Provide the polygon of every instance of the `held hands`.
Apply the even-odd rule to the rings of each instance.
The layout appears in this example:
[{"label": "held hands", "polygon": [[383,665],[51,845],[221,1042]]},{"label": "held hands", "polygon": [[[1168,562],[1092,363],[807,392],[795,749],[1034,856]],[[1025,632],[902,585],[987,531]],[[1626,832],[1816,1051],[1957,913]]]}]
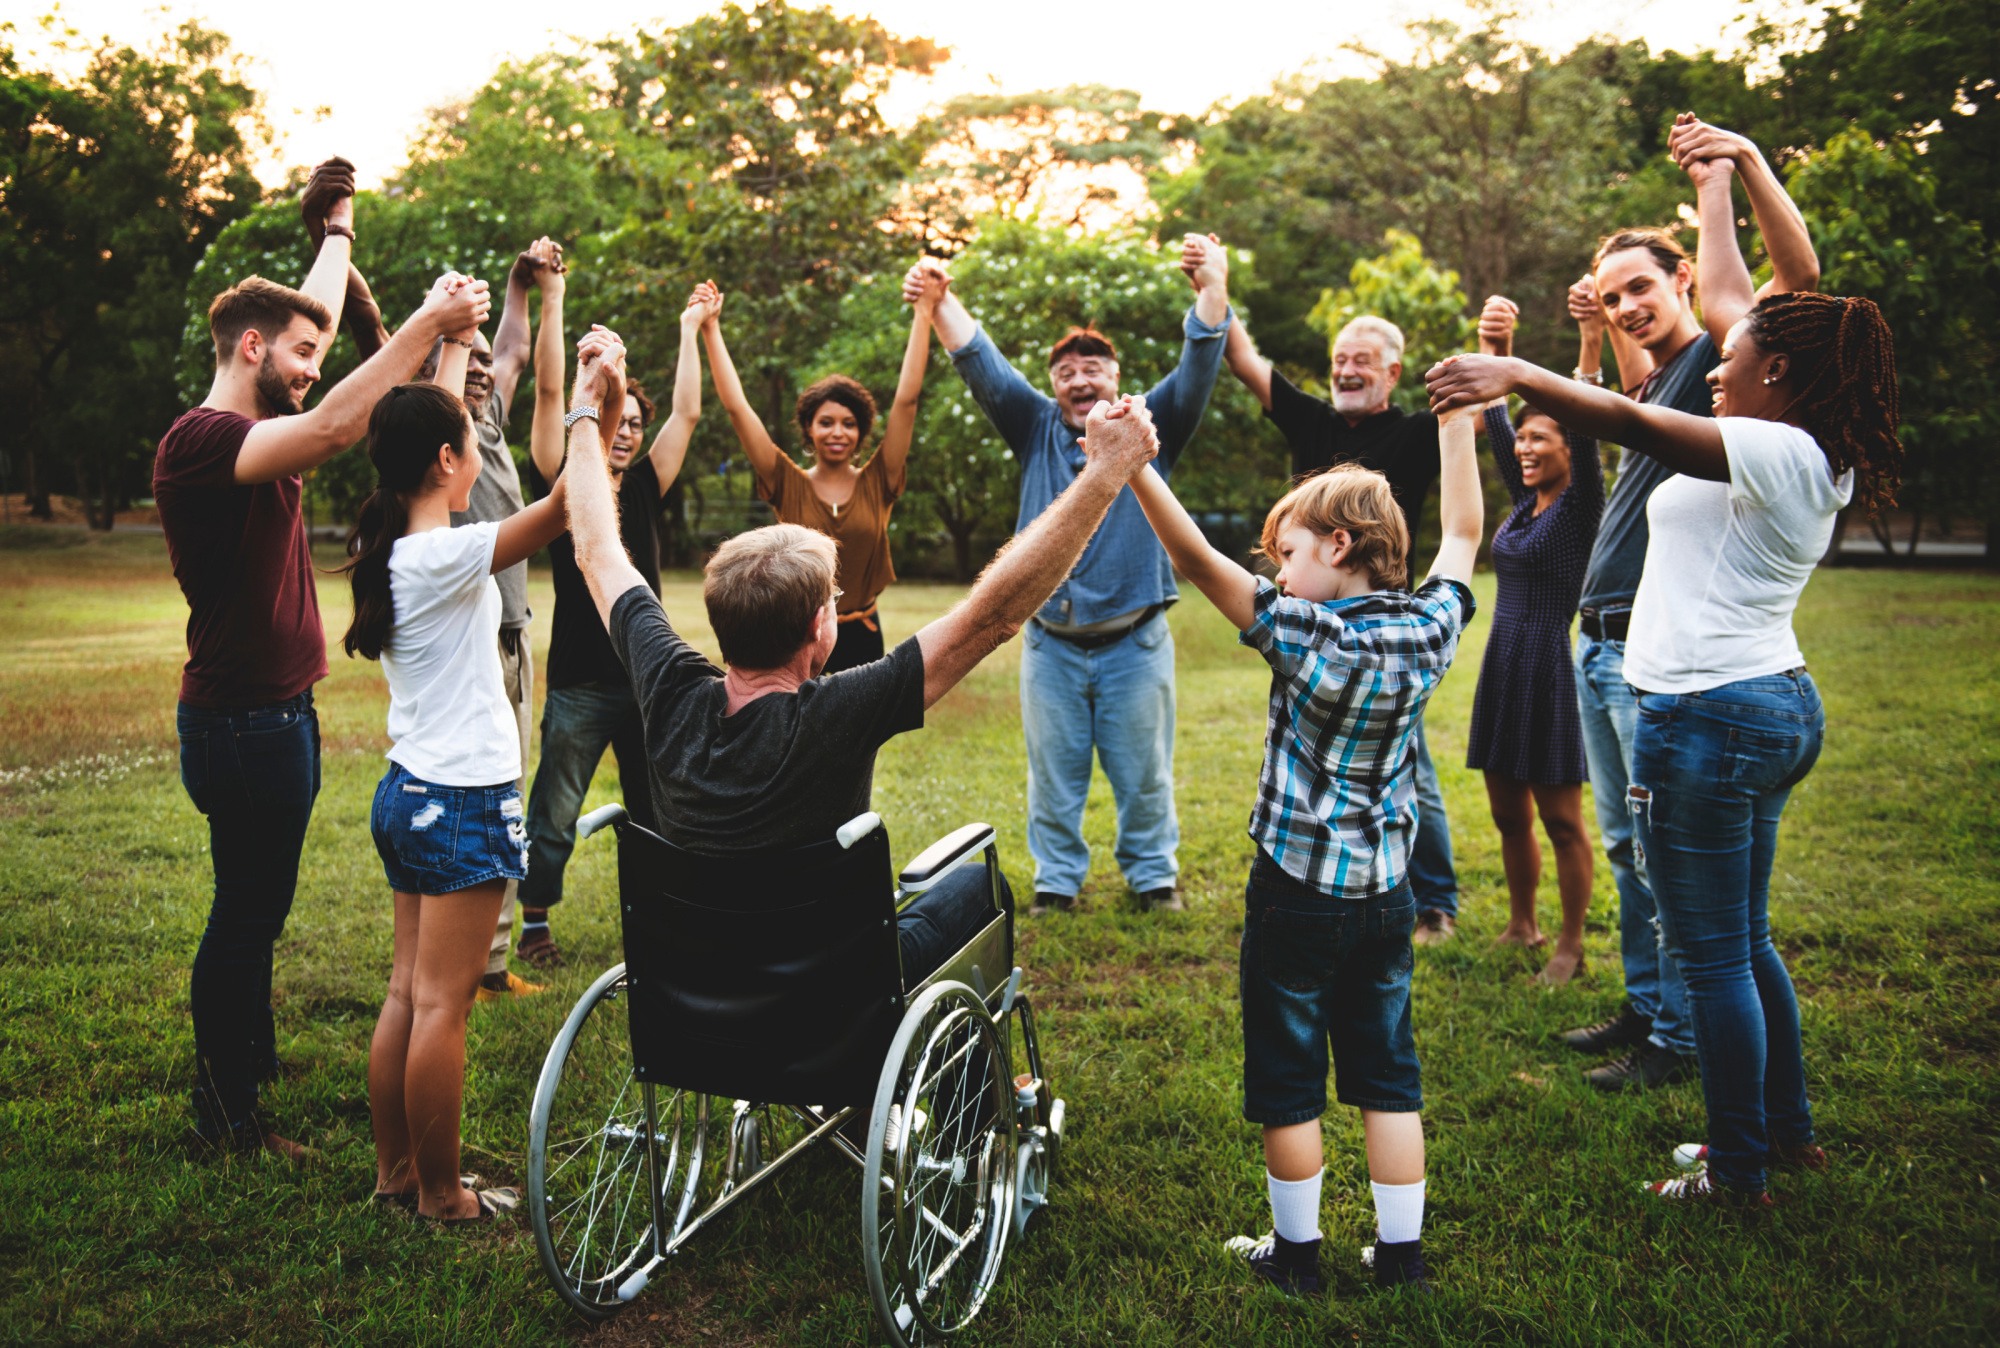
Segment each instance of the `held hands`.
[{"label": "held hands", "polygon": [[1226,285],[1228,268],[1227,251],[1215,234],[1184,234],[1182,255],[1179,264],[1197,293],[1213,286]]},{"label": "held hands", "polygon": [[584,407],[597,407],[600,440],[608,445],[612,431],[620,422],[626,390],[625,349],[617,333],[600,325],[593,324],[591,330],[578,341],[578,364],[572,398],[572,410]]},{"label": "held hands", "polygon": [[1121,481],[1129,480],[1157,455],[1159,447],[1157,432],[1142,395],[1126,395],[1113,402],[1098,401],[1087,416],[1082,445],[1090,468],[1102,467],[1117,474]]},{"label": "held hands", "polygon": [[557,284],[567,270],[562,245],[543,235],[519,254],[512,268],[512,279],[526,285],[534,285],[546,289],[549,285]]},{"label": "held hands", "polygon": [[1513,337],[1518,318],[1518,305],[1505,297],[1494,294],[1486,300],[1478,322],[1479,347],[1482,353],[1499,356],[1510,355]]},{"label": "held hands", "polygon": [[445,273],[434,284],[418,312],[418,317],[427,321],[438,335],[448,335],[468,339],[486,320],[491,309],[487,283],[453,271]]},{"label": "held hands", "polygon": [[1491,355],[1455,355],[1435,364],[1425,375],[1432,411],[1443,419],[1462,408],[1467,416],[1491,402],[1515,391],[1514,371],[1518,363],[1511,358]]},{"label": "held hands", "polygon": [[1688,174],[1698,188],[1716,180],[1727,181],[1731,173],[1760,158],[1756,146],[1745,137],[1702,122],[1691,113],[1684,112],[1677,115],[1675,124],[1669,135],[1669,154]]},{"label": "held hands", "polygon": [[943,260],[927,256],[921,258],[906,271],[902,289],[904,301],[927,311],[933,309],[948,296],[951,277]]},{"label": "held hands", "polygon": [[1582,333],[1586,337],[1596,334],[1600,340],[1608,326],[1602,303],[1598,296],[1593,275],[1587,273],[1572,285],[1567,292],[1567,306],[1571,318],[1577,322]]},{"label": "held hands", "polygon": [[301,197],[301,214],[315,250],[323,243],[328,222],[351,229],[353,225],[353,197],[355,190],[355,166],[344,158],[335,155],[314,168]]},{"label": "held hands", "polygon": [[696,285],[689,296],[681,318],[682,331],[686,333],[714,326],[719,320],[725,297],[712,280],[704,280]]}]

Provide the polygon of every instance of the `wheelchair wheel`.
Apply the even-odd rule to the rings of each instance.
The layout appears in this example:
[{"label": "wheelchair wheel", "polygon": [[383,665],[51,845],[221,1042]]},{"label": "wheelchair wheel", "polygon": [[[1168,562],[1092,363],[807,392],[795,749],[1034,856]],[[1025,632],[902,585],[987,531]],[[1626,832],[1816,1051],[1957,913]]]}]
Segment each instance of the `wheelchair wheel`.
[{"label": "wheelchair wheel", "polygon": [[543,1268],[565,1301],[587,1319],[607,1319],[626,1304],[620,1288],[650,1261],[661,1243],[655,1230],[664,1225],[667,1240],[684,1224],[695,1200],[708,1136],[709,1098],[638,1083],[633,1075],[627,1018],[620,1003],[627,986],[624,964],[607,969],[578,1001],[549,1050],[536,1089],[530,1123],[528,1209]]},{"label": "wheelchair wheel", "polygon": [[962,984],[946,983],[929,988],[909,1008],[891,1045],[871,1115],[862,1197],[864,1263],[879,1319],[896,1348],[955,1333],[976,1317],[997,1276],[1015,1215],[1016,1139],[1009,1057],[988,1013],[976,994]]}]

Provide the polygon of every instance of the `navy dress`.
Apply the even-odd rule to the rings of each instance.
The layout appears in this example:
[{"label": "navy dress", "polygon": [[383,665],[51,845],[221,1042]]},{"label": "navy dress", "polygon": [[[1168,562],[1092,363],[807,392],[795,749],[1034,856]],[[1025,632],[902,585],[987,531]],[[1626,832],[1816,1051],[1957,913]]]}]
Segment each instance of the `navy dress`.
[{"label": "navy dress", "polygon": [[1515,434],[1502,403],[1484,412],[1495,462],[1515,505],[1493,538],[1490,554],[1498,586],[1471,717],[1467,766],[1535,784],[1580,783],[1587,780],[1569,634],[1606,499],[1597,442],[1565,430],[1572,462],[1570,483],[1552,506],[1536,516],[1536,492],[1524,486],[1514,450]]}]

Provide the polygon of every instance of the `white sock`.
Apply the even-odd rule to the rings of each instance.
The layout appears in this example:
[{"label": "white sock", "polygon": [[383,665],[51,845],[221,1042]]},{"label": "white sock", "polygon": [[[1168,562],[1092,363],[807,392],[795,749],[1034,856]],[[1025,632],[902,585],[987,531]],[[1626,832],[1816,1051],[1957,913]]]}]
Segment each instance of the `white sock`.
[{"label": "white sock", "polygon": [[1418,1240],[1421,1235],[1424,1207],[1425,1181],[1420,1180],[1414,1183],[1401,1185],[1371,1183],[1378,1224],[1378,1238],[1382,1243],[1397,1244]]},{"label": "white sock", "polygon": [[1318,1217],[1324,1169],[1309,1178],[1297,1181],[1283,1181],[1267,1173],[1267,1181],[1272,1208],[1275,1233],[1283,1239],[1294,1243],[1321,1239]]}]

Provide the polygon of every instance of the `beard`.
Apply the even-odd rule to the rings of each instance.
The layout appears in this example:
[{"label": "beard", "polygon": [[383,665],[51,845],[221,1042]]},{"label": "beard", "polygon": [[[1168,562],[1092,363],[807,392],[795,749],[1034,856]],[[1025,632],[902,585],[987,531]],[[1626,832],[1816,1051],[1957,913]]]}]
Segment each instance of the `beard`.
[{"label": "beard", "polygon": [[279,373],[271,355],[267,354],[258,367],[255,383],[257,398],[271,417],[295,415],[303,413],[302,397],[293,393],[290,382]]}]

